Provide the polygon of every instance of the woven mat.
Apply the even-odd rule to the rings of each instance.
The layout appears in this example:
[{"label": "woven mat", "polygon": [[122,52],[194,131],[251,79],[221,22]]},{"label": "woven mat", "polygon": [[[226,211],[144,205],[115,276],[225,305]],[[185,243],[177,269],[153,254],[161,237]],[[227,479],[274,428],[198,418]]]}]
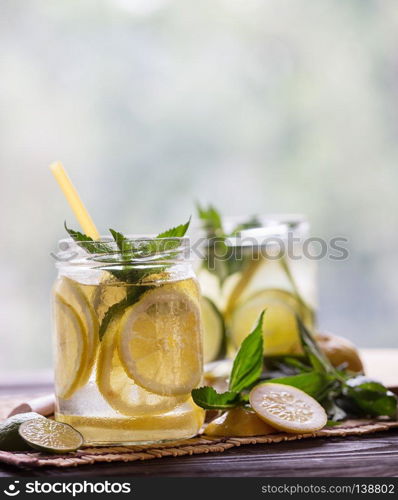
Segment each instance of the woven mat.
[{"label": "woven mat", "polygon": [[[158,458],[173,457],[212,453],[219,453],[232,448],[244,445],[269,444],[313,438],[357,436],[384,431],[398,427],[398,422],[386,422],[366,420],[350,420],[339,426],[329,428],[309,434],[295,434],[279,433],[270,435],[245,438],[233,437],[224,438],[200,436],[190,439],[158,444],[138,446],[92,447],[83,448],[75,452],[61,455],[46,454],[38,452],[12,452],[0,451],[0,462],[22,467],[34,468],[39,467],[68,467],[99,463],[144,461]],[[20,401],[15,399],[12,402],[9,398],[5,400],[0,400],[0,419],[5,417],[10,408]]]}]

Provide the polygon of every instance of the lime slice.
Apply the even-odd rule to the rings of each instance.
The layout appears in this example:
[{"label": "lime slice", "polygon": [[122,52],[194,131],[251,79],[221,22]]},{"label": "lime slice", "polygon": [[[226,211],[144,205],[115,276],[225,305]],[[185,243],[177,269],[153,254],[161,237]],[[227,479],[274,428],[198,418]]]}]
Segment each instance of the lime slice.
[{"label": "lime slice", "polygon": [[252,410],[241,407],[237,407],[227,411],[207,425],[204,430],[204,434],[212,436],[235,436],[239,437],[265,435],[278,432],[258,416],[257,413]]},{"label": "lime slice", "polygon": [[203,336],[203,352],[204,364],[213,361],[222,355],[222,351],[225,345],[225,331],[223,318],[220,312],[214,303],[208,297],[202,297],[201,305]]},{"label": "lime slice", "polygon": [[327,424],[327,416],[323,407],[313,398],[299,389],[291,386],[273,383],[265,383],[256,386],[251,391],[249,397],[251,406],[256,412],[260,418],[273,427],[282,431],[293,433],[306,433],[313,432],[322,428]]},{"label": "lime slice", "polygon": [[54,303],[54,310],[56,334],[55,349],[55,383],[58,396],[63,399],[69,399],[77,389],[87,368],[88,361],[87,332],[79,315],[73,306],[64,301],[65,300],[56,293]]},{"label": "lime slice", "polygon": [[0,450],[11,451],[23,451],[29,449],[26,443],[20,436],[18,430],[21,424],[26,421],[36,418],[45,418],[37,413],[33,412],[26,412],[28,413],[23,413],[12,416],[7,419],[0,424]]},{"label": "lime slice", "polygon": [[83,437],[79,432],[69,425],[44,418],[36,418],[23,422],[19,428],[19,434],[29,446],[37,450],[54,453],[64,453],[74,451],[83,446]]},{"label": "lime slice", "polygon": [[177,405],[186,401],[189,395],[175,396],[162,396],[148,392],[143,388],[136,385],[134,381],[127,375],[120,360],[117,348],[118,332],[122,315],[119,315],[114,317],[109,324],[105,335],[102,340],[98,357],[96,378],[98,388],[105,399],[112,408],[122,414],[127,416],[136,417],[164,413],[176,407]]},{"label": "lime slice", "polygon": [[85,328],[87,336],[87,356],[86,363],[79,380],[78,387],[81,387],[86,384],[90,376],[95,360],[99,339],[98,331],[99,327],[97,316],[93,308],[78,283],[66,277],[62,277],[55,285],[55,291],[58,296],[62,298],[63,302],[71,306],[78,315]]},{"label": "lime slice", "polygon": [[121,362],[128,376],[144,389],[155,394],[173,396],[189,394],[191,390],[200,383],[202,372],[202,346],[199,301],[195,300],[189,291],[189,285],[176,286],[168,285],[146,292],[138,302],[128,308],[122,318],[119,335],[118,351]]},{"label": "lime slice", "polygon": [[266,309],[263,325],[264,345],[264,355],[276,355],[299,352],[300,350],[300,343],[298,330],[295,315],[300,313],[305,316],[302,318],[305,324],[312,324],[312,312],[299,303],[295,296],[286,291],[277,289],[268,289],[256,293],[236,309],[232,314],[228,325],[231,339],[236,348],[239,348],[240,344],[253,328],[261,312]]}]

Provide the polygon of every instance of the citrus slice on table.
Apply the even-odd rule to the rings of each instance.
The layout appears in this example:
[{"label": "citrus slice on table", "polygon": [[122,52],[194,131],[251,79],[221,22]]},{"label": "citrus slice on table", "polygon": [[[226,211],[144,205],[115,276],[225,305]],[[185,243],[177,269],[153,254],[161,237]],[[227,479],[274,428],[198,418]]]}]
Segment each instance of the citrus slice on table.
[{"label": "citrus slice on table", "polygon": [[181,286],[168,285],[146,292],[137,303],[127,308],[121,321],[118,346],[119,357],[128,376],[147,391],[161,395],[175,396],[187,394],[200,383],[202,372],[202,344],[199,302]]},{"label": "citrus slice on table", "polygon": [[313,398],[306,393],[295,387],[274,383],[265,383],[256,386],[251,391],[249,396],[250,404],[260,418],[273,427],[282,431],[293,433],[304,433],[313,432],[322,428],[327,424],[327,416],[323,407]]},{"label": "citrus slice on table", "polygon": [[253,328],[261,312],[266,309],[263,325],[264,349],[264,355],[274,355],[299,352],[300,348],[299,334],[296,319],[296,314],[300,314],[305,324],[311,324],[312,320],[312,312],[307,308],[302,305],[294,295],[286,291],[277,289],[268,289],[256,293],[253,295],[233,312],[228,323],[231,340],[236,348],[239,348],[240,344]]},{"label": "citrus slice on table", "polygon": [[56,335],[55,346],[55,383],[58,396],[63,399],[67,399],[71,397],[78,387],[82,377],[87,367],[88,359],[88,350],[87,333],[84,325],[79,315],[73,306],[64,301],[62,297],[56,294],[54,304],[54,314]]},{"label": "citrus slice on table", "polygon": [[205,364],[216,359],[220,356],[224,346],[225,331],[223,318],[220,312],[214,303],[208,297],[202,297],[201,304],[201,308],[203,332],[203,360]]},{"label": "citrus slice on table", "polygon": [[64,303],[69,304],[78,315],[84,326],[87,337],[87,356],[86,363],[80,377],[78,388],[86,384],[90,376],[95,359],[99,340],[99,326],[97,316],[92,306],[81,288],[80,284],[67,277],[63,277],[55,284],[55,291],[58,296],[61,297]]},{"label": "citrus slice on table", "polygon": [[74,451],[81,447],[84,441],[82,435],[75,429],[69,425],[45,418],[36,418],[22,423],[19,428],[19,434],[28,445],[37,450],[54,453],[64,453]]},{"label": "citrus slice on table", "polygon": [[97,363],[97,373],[96,377],[98,389],[109,405],[115,410],[124,415],[135,417],[163,413],[168,411],[188,399],[189,394],[181,396],[161,396],[156,394],[150,393],[143,388],[136,385],[134,381],[127,375],[119,357],[117,346],[118,334],[122,313],[114,317],[109,324],[106,332],[101,342]]},{"label": "citrus slice on table", "polygon": [[204,434],[212,436],[224,436],[228,437],[233,436],[242,437],[264,435],[276,433],[277,431],[258,416],[257,413],[250,409],[242,407],[236,407],[225,412],[221,415],[207,424],[204,430]]}]

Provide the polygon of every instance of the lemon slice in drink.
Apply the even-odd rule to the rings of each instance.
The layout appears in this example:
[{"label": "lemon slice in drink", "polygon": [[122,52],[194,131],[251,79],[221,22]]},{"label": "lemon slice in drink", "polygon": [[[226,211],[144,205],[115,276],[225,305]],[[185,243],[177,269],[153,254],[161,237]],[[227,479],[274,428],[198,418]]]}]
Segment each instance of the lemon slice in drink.
[{"label": "lemon slice in drink", "polygon": [[291,386],[273,383],[265,383],[256,386],[251,390],[249,398],[251,407],[254,409],[259,417],[274,428],[291,433],[306,433],[313,432],[322,428],[327,424],[327,416],[323,407],[313,398],[299,389]]},{"label": "lemon slice in drink", "polygon": [[64,453],[74,451],[83,446],[83,437],[78,431],[69,425],[45,418],[37,418],[23,422],[19,428],[19,434],[29,446],[38,450],[53,453]]},{"label": "lemon slice in drink", "polygon": [[95,287],[90,300],[95,313],[100,322],[101,322],[108,309],[113,305],[125,299],[127,291],[126,285],[118,280],[114,277],[105,272],[100,281]]},{"label": "lemon slice in drink", "polygon": [[202,369],[202,346],[199,303],[183,286],[167,285],[145,293],[138,302],[127,309],[122,320],[119,334],[118,353],[128,376],[147,391],[161,395],[175,396],[187,394],[200,383]]},{"label": "lemon slice in drink", "polygon": [[150,393],[141,387],[136,385],[132,379],[127,375],[120,361],[117,347],[118,331],[122,315],[118,315],[112,319],[102,340],[97,362],[97,385],[102,395],[111,407],[115,410],[124,415],[136,417],[167,412],[179,404],[187,400],[189,395],[177,396],[162,396]]},{"label": "lemon slice in drink", "polygon": [[300,349],[299,335],[295,315],[298,313],[302,315],[304,323],[311,323],[312,314],[310,310],[299,303],[295,296],[286,291],[277,289],[269,289],[258,292],[252,296],[232,313],[229,324],[229,328],[231,339],[237,349],[244,339],[252,329],[256,322],[261,312],[266,308],[266,313],[263,324],[264,346],[264,355],[277,355],[298,352]]},{"label": "lemon slice in drink", "polygon": [[57,393],[60,398],[67,399],[71,397],[78,387],[84,373],[87,367],[88,359],[88,350],[87,333],[84,325],[79,315],[73,306],[69,304],[59,295],[55,294],[54,312],[56,333],[55,354],[55,384],[57,389]]},{"label": "lemon slice in drink", "polygon": [[201,304],[201,308],[203,332],[203,359],[205,364],[218,358],[223,350],[225,331],[223,318],[220,312],[214,303],[208,297],[202,297]]},{"label": "lemon slice in drink", "polygon": [[84,326],[87,336],[87,359],[77,387],[81,387],[86,384],[90,376],[95,359],[99,340],[98,332],[99,328],[98,320],[94,310],[78,283],[66,277],[62,277],[57,283],[55,287],[55,292],[61,297],[63,301],[71,306],[75,310]]}]

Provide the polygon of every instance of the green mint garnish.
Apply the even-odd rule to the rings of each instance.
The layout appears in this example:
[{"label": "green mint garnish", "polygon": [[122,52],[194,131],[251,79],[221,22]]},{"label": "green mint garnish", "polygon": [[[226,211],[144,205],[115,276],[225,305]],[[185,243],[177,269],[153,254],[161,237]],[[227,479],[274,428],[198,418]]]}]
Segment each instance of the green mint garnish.
[{"label": "green mint garnish", "polygon": [[[142,294],[154,287],[150,284],[146,285],[144,280],[147,276],[164,272],[168,267],[164,261],[173,259],[176,255],[174,251],[180,244],[178,238],[184,237],[190,225],[190,218],[186,223],[176,226],[157,235],[155,239],[145,239],[135,244],[121,233],[113,229],[109,230],[120,253],[116,252],[109,243],[94,240],[81,232],[70,229],[65,222],[65,228],[74,241],[83,249],[92,254],[109,254],[104,257],[103,264],[100,268],[112,274],[115,278],[123,283],[137,286],[127,286],[126,296],[120,301],[110,306],[105,313],[100,325],[99,332],[100,341],[104,337],[110,322],[116,315],[121,314],[124,309],[138,301]],[[132,261],[143,257],[149,258],[145,266],[139,267]],[[159,259],[159,264],[155,263],[157,255]],[[152,264],[147,263],[152,256]]]},{"label": "green mint garnish", "polygon": [[260,315],[256,325],[252,332],[244,339],[236,356],[232,368],[229,384],[229,390],[233,392],[240,392],[249,387],[258,380],[261,375],[263,366],[263,326],[264,310]]},{"label": "green mint garnish", "polygon": [[222,393],[218,393],[211,387],[203,387],[192,390],[192,397],[197,405],[207,409],[226,409],[245,404],[245,399],[242,395],[241,392],[250,387],[259,380],[262,371],[263,363],[263,338],[262,329],[264,312],[262,312],[254,329],[243,341],[233,363],[229,385],[229,391]]},{"label": "green mint garnish", "polygon": [[239,396],[236,392],[232,392],[228,391],[223,393],[217,393],[213,387],[205,386],[192,390],[192,396],[196,404],[201,407],[208,410],[225,410],[233,408],[241,404],[241,400]]}]

